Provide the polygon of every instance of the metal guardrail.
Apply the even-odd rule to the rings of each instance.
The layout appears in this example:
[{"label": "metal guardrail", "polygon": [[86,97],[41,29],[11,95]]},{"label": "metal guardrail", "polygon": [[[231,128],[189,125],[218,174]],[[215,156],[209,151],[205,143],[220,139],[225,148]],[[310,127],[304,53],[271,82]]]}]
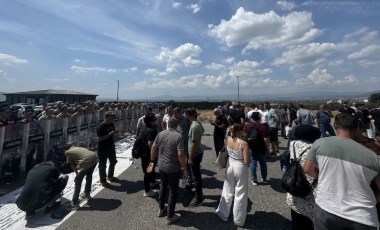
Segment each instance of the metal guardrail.
[{"label": "metal guardrail", "polygon": [[[99,125],[103,122],[106,111],[74,117],[64,118],[55,118],[39,121],[35,121],[27,123],[17,123],[5,126],[0,128],[0,184],[4,179],[11,180],[23,175],[36,164],[46,160],[50,148],[60,142],[66,143],[91,149],[97,149],[97,135],[96,130]],[[126,110],[114,111],[115,115],[114,122],[116,128],[121,134],[128,133],[133,133],[139,119],[144,113],[144,109],[128,109]]]}]

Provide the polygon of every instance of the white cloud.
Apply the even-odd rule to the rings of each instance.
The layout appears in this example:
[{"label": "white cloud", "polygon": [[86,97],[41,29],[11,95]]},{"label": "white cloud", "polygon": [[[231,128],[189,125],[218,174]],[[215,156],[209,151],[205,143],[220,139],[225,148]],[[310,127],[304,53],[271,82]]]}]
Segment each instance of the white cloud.
[{"label": "white cloud", "polygon": [[172,4],[172,8],[177,9],[179,9],[183,7],[186,9],[191,10],[193,13],[194,14],[198,13],[201,9],[201,5],[199,4],[189,4],[185,6],[183,6],[183,4],[179,2],[173,2]]},{"label": "white cloud", "polygon": [[348,54],[348,59],[355,59],[366,58],[373,55],[378,55],[380,51],[380,45],[371,44],[364,48],[359,51],[353,53],[349,55]]},{"label": "white cloud", "polygon": [[200,11],[201,7],[199,4],[190,4],[189,6],[193,11],[194,15],[195,14]]},{"label": "white cloud", "polygon": [[166,72],[170,74],[173,74],[178,73],[177,69],[172,67],[168,67],[167,69],[166,67]]},{"label": "white cloud", "polygon": [[222,20],[219,25],[213,26],[209,29],[209,35],[218,39],[225,43],[226,47],[231,47],[241,45],[245,45],[243,52],[253,49],[265,48],[282,47],[301,44],[308,42],[312,40],[323,32],[313,27],[314,25],[311,12],[292,12],[285,16],[281,16],[272,11],[262,14],[256,14],[252,12],[246,11],[241,7],[236,12],[229,21]]},{"label": "white cloud", "polygon": [[136,89],[178,89],[178,88],[182,89],[195,88],[199,89],[200,88],[204,88],[209,87],[205,84],[205,78],[203,74],[197,74],[193,75],[190,75],[168,80],[169,79],[159,78],[153,78],[152,81],[147,82],[147,81],[138,82],[134,84],[133,88]]},{"label": "white cloud", "polygon": [[226,68],[227,67],[221,64],[219,64],[212,62],[214,63],[209,64],[205,66],[206,69],[218,71],[221,70],[225,70]]},{"label": "white cloud", "polygon": [[375,61],[367,60],[360,60],[358,63],[363,67],[378,66],[380,65],[380,60],[373,60]]},{"label": "white cloud", "polygon": [[268,89],[278,88],[282,88],[287,87],[290,85],[288,81],[286,80],[274,80],[268,77],[267,78],[260,79],[262,78],[257,78],[251,79],[253,78],[247,79],[243,79],[242,84],[243,87],[248,88],[262,88],[264,87]]},{"label": "white cloud", "polygon": [[172,50],[168,48],[164,47],[161,48],[161,50],[160,54],[156,57],[159,61],[164,62],[166,62],[166,68],[175,68],[175,69],[179,68],[183,65],[186,67],[197,66],[203,63],[201,61],[196,59],[200,54],[203,50],[197,45],[196,45],[189,43],[185,43],[176,48]]},{"label": "white cloud", "polygon": [[178,2],[173,2],[172,5],[173,8],[177,9],[181,7],[182,5],[182,3]]},{"label": "white cloud", "polygon": [[111,68],[97,67],[87,67],[71,66],[71,70],[72,70],[76,73],[80,73],[84,74],[89,73],[115,73],[119,72],[119,70]]},{"label": "white cloud", "polygon": [[196,45],[189,43],[185,43],[176,48],[172,50],[168,48],[164,47],[161,48],[161,53],[157,56],[158,60],[163,61],[170,61],[178,59],[184,59],[190,56],[191,57],[197,57],[202,51],[202,49],[197,45]]},{"label": "white cloud", "polygon": [[305,78],[300,78],[295,81],[296,86],[302,86],[319,85],[317,86],[329,84],[330,82],[333,78],[333,76],[328,73],[327,70],[328,69],[322,69],[316,68]]},{"label": "white cloud", "polygon": [[235,58],[234,57],[231,57],[224,59],[225,62],[229,64],[233,63],[235,60]]},{"label": "white cloud", "polygon": [[43,80],[53,82],[61,82],[68,81],[71,79],[67,78],[46,78]]},{"label": "white cloud", "polygon": [[150,75],[155,77],[162,76],[167,76],[168,73],[166,72],[161,72],[156,69],[148,69],[144,71],[145,74]]},{"label": "white cloud", "polygon": [[290,2],[284,0],[280,0],[275,3],[284,11],[291,11],[296,7],[295,3],[290,1]]},{"label": "white cloud", "polygon": [[0,53],[0,63],[9,64],[23,64],[28,63],[28,60],[18,58],[15,56],[2,53]]},{"label": "white cloud", "polygon": [[345,51],[354,46],[350,43],[341,43],[337,44],[331,43],[308,43],[310,44],[300,45],[283,53],[280,57],[275,59],[272,64],[277,65],[288,64],[293,66],[291,67],[297,67],[302,66],[307,64],[318,65],[326,61],[326,58],[332,55],[337,52]]},{"label": "white cloud", "polygon": [[194,66],[198,66],[203,63],[199,60],[193,59],[193,58],[189,56],[189,57],[186,58],[182,60],[184,64],[187,67]]},{"label": "white cloud", "polygon": [[338,66],[343,64],[344,62],[344,60],[342,59],[335,59],[337,60],[332,60],[327,64],[330,66]]},{"label": "white cloud", "polygon": [[134,72],[138,70],[138,67],[134,66],[135,67],[126,68],[122,71],[125,72],[127,73],[130,72]]},{"label": "white cloud", "polygon": [[243,77],[252,77],[258,75],[263,75],[268,74],[272,72],[272,70],[268,68],[264,69],[260,69],[260,63],[259,63],[255,61],[243,60],[245,61],[240,61],[236,63],[233,64],[229,69],[229,75],[234,77],[238,76]]},{"label": "white cloud", "polygon": [[78,63],[83,63],[81,64],[86,63],[86,61],[81,59],[74,59],[73,62]]},{"label": "white cloud", "polygon": [[372,41],[376,39],[378,35],[378,32],[376,31],[369,31],[371,30],[367,27],[363,27],[356,31],[351,33],[349,33],[344,36],[344,40],[347,41],[356,41],[356,43],[359,39],[362,42],[368,42]]},{"label": "white cloud", "polygon": [[353,75],[350,75],[346,76],[342,79],[340,79],[334,82],[333,84],[336,85],[354,84],[357,84],[359,82],[357,78]]}]

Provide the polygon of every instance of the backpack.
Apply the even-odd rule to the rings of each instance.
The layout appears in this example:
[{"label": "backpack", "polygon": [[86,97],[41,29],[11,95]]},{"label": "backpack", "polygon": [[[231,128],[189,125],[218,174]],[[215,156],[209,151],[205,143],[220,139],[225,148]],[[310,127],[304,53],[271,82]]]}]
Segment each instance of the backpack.
[{"label": "backpack", "polygon": [[138,159],[138,158],[142,157],[143,153],[143,138],[144,140],[143,136],[144,132],[140,134],[135,141],[133,145],[132,152],[132,156],[134,159]]},{"label": "backpack", "polygon": [[49,216],[53,219],[63,219],[65,216],[67,214],[71,211],[69,210],[68,210],[66,206],[70,203],[65,203],[67,204],[62,204],[57,207],[51,212],[51,216]]},{"label": "backpack", "polygon": [[253,153],[258,151],[253,151],[255,150],[259,150],[264,147],[265,147],[265,142],[263,137],[259,130],[263,125],[264,124],[255,124],[250,127],[250,129],[245,137],[245,139]]},{"label": "backpack", "polygon": [[294,148],[295,143],[294,141],[293,145],[293,149],[294,159],[292,159],[289,166],[283,176],[281,181],[281,185],[285,190],[287,192],[291,194],[292,195],[300,197],[304,197],[310,193],[312,188],[312,187],[307,179],[302,166],[301,165],[299,161],[303,154],[311,148],[309,147],[302,152],[298,158],[296,158],[295,147]]},{"label": "backpack", "polygon": [[136,159],[140,158],[144,156],[146,150],[150,148],[149,147],[147,143],[146,137],[148,132],[148,129],[146,129],[138,136],[133,145],[132,150],[132,156],[135,160]]}]

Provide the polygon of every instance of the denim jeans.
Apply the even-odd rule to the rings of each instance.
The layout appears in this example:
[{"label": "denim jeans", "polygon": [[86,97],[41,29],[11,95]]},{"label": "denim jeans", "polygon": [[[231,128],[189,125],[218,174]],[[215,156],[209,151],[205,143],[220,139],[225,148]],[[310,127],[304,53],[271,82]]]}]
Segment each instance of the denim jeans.
[{"label": "denim jeans", "polygon": [[335,132],[332,126],[330,125],[332,124],[320,124],[321,137],[326,137],[326,130],[330,135],[331,136],[336,136]]},{"label": "denim jeans", "polygon": [[169,218],[173,217],[176,203],[177,199],[177,195],[179,186],[180,172],[170,173],[165,172],[160,170],[159,173],[160,173],[161,181],[159,196],[159,207],[160,209],[164,209],[168,190],[169,188],[168,201],[168,213],[167,217]]},{"label": "denim jeans", "polygon": [[81,188],[82,182],[84,178],[85,177],[86,177],[86,181],[84,193],[87,195],[89,195],[91,191],[92,180],[93,172],[96,166],[96,164],[87,169],[79,171],[74,180],[75,182],[75,186],[74,190],[73,199],[72,200],[74,204],[77,204],[79,199],[79,195]]},{"label": "denim jeans", "polygon": [[363,229],[369,230],[374,229],[372,230],[378,229],[375,227],[366,225],[346,219],[335,215],[325,211],[322,209],[316,204],[315,203],[313,216],[314,228],[316,230],[327,230],[331,229],[338,230],[344,229],[361,230],[365,230]]},{"label": "denim jeans", "polygon": [[268,179],[267,178],[267,172],[266,155],[264,154],[253,154],[252,157],[250,165],[251,174],[252,178],[253,181],[257,181],[257,173],[256,175],[257,162],[259,162],[261,171],[261,175],[264,180]]},{"label": "denim jeans", "polygon": [[192,158],[193,166],[190,168],[192,169],[193,177],[195,185],[195,197],[196,199],[200,199],[203,197],[202,186],[202,180],[200,168],[200,163],[202,162],[203,154],[203,153],[200,154]]}]

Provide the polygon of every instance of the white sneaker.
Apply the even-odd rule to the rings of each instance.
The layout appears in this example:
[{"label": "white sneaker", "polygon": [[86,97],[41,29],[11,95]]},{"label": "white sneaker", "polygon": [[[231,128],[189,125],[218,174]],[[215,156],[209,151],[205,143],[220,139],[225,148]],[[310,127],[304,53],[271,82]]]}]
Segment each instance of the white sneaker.
[{"label": "white sneaker", "polygon": [[257,186],[258,184],[258,182],[257,181],[253,181],[252,179],[252,182],[253,186]]},{"label": "white sneaker", "polygon": [[157,193],[151,190],[147,192],[144,192],[143,196],[146,197],[153,197],[157,195]]}]

